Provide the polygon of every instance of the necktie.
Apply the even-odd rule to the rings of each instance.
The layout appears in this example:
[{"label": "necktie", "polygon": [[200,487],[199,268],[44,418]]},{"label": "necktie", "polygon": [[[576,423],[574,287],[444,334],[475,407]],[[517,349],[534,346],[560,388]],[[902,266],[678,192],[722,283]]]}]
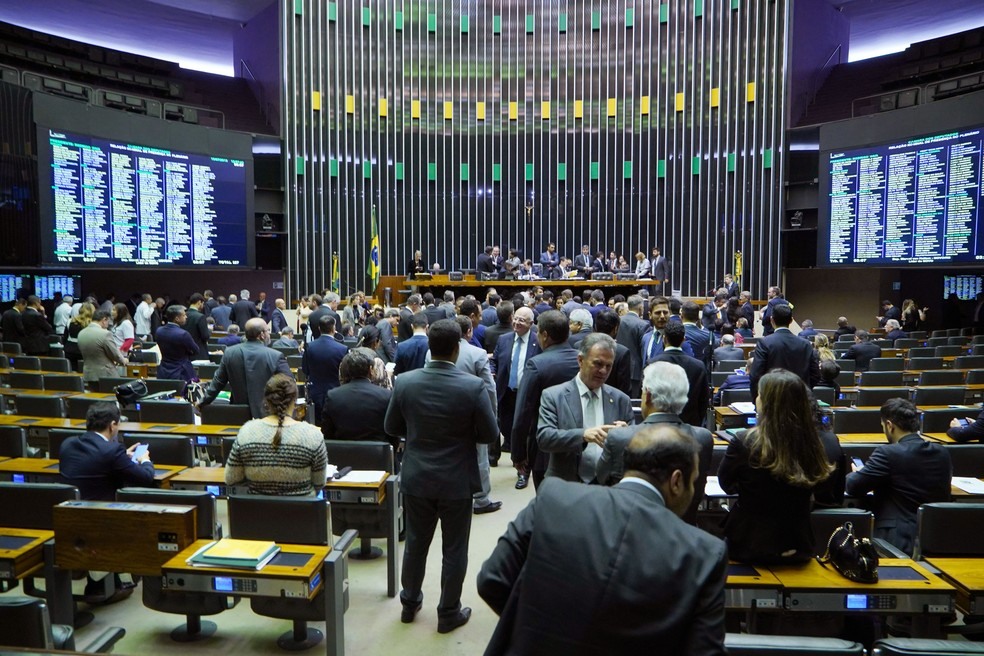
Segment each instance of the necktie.
[{"label": "necktie", "polygon": [[650,346],[648,355],[647,360],[652,358],[656,356],[657,346],[661,340],[661,333],[654,330],[653,335],[650,341]]},{"label": "necktie", "polygon": [[[579,478],[586,484],[595,478],[596,466],[603,449],[599,445],[592,443],[587,443],[584,449],[579,466]],[[587,429],[600,425],[597,417],[599,402],[596,392],[585,392],[586,401],[583,422],[583,427]]]},{"label": "necktie", "polygon": [[510,369],[508,385],[509,389],[514,390],[518,389],[518,373],[520,365],[520,358],[522,347],[522,339],[517,336],[514,340]]}]

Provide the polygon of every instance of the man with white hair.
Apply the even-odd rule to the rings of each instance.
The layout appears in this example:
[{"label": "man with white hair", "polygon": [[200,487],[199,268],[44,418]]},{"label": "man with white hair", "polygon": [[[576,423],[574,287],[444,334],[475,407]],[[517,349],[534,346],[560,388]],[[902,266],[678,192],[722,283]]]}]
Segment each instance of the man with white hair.
[{"label": "man with white hair", "polygon": [[593,316],[589,310],[582,308],[578,308],[571,311],[569,317],[570,331],[571,335],[569,341],[572,347],[578,348],[581,341],[589,334],[593,333]]},{"label": "man with white hair", "polygon": [[686,372],[678,365],[667,362],[657,361],[645,368],[643,376],[641,407],[644,420],[639,424],[612,429],[608,433],[596,470],[596,478],[600,484],[615,485],[622,479],[624,472],[623,458],[626,446],[639,431],[660,424],[667,424],[681,432],[689,435],[699,444],[699,463],[694,498],[682,518],[689,523],[696,525],[697,508],[704,495],[704,489],[713,451],[713,437],[707,429],[688,425],[680,419],[679,414],[687,403],[689,390],[689,382]]},{"label": "man with white hair", "polygon": [[240,291],[239,300],[234,303],[232,307],[231,318],[235,323],[239,325],[241,330],[245,331],[246,323],[252,318],[259,317],[259,313],[255,304],[249,301],[250,295],[249,290],[244,289]]},{"label": "man with white hair", "polygon": [[69,295],[62,296],[62,303],[54,310],[53,325],[56,334],[62,337],[66,333],[71,317],[72,307],[74,299]]},{"label": "man with white hair", "polygon": [[909,337],[908,333],[902,330],[899,321],[894,319],[889,319],[886,323],[885,327],[886,333],[886,339],[893,340]]},{"label": "man with white hair", "polygon": [[814,322],[809,319],[805,319],[801,324],[801,330],[798,334],[801,338],[808,339],[815,336],[819,332],[814,329]]},{"label": "man with white hair", "polygon": [[743,350],[735,345],[735,340],[734,335],[728,334],[724,334],[721,338],[721,346],[713,350],[713,360],[715,364],[724,360],[744,360],[745,356]]}]

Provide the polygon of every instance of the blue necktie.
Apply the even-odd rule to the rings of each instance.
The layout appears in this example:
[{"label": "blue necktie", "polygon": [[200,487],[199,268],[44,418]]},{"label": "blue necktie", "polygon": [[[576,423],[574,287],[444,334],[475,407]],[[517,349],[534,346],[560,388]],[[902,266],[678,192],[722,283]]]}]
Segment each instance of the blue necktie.
[{"label": "blue necktie", "polygon": [[661,339],[661,335],[658,331],[654,331],[650,344],[649,354],[647,359],[653,358],[656,354],[656,346],[660,343]]},{"label": "blue necktie", "polygon": [[520,365],[520,358],[522,347],[522,339],[517,336],[514,340],[514,344],[511,363],[508,385],[510,389],[515,390],[518,388],[518,372]]}]

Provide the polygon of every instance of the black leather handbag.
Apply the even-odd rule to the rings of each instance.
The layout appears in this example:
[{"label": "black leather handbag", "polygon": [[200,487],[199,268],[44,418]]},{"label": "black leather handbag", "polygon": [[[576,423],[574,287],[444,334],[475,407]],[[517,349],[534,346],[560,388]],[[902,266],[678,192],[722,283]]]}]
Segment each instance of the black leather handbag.
[{"label": "black leather handbag", "polygon": [[149,394],[148,385],[141,379],[133,381],[117,386],[114,391],[118,402],[122,407],[135,403]]},{"label": "black leather handbag", "polygon": [[868,538],[858,539],[853,532],[853,526],[852,522],[846,522],[843,526],[836,528],[829,538],[825,555],[816,557],[819,563],[825,567],[829,564],[840,574],[849,580],[862,583],[878,583],[878,570],[879,557],[874,546]]}]

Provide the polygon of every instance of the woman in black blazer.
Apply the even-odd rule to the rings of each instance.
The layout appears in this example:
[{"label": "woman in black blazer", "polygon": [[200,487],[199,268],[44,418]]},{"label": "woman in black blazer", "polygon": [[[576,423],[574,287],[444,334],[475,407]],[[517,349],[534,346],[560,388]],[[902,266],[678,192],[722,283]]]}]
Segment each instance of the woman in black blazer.
[{"label": "woman in black blazer", "polygon": [[730,557],[734,560],[756,564],[774,564],[804,562],[812,558],[814,542],[810,521],[813,491],[817,484],[829,477],[834,468],[828,461],[814,421],[809,390],[797,375],[781,369],[772,371],[761,379],[756,404],[758,419],[757,426],[730,444],[718,472],[720,485],[727,493],[739,495],[725,522],[725,531]]}]

